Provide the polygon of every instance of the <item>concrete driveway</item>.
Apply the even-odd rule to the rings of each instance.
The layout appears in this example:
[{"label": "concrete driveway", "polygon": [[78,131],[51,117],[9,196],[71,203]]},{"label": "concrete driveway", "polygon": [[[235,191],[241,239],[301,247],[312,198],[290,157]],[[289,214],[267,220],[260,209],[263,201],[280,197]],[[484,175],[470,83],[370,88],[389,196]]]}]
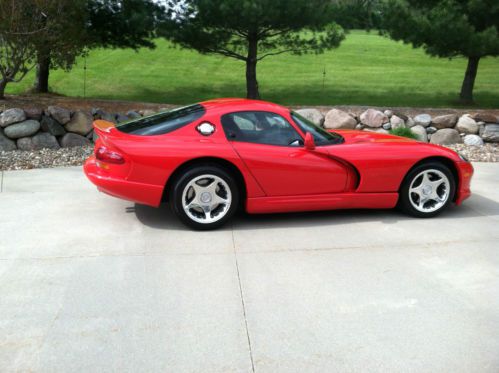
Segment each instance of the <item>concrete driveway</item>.
[{"label": "concrete driveway", "polygon": [[424,220],[409,218],[394,211],[350,211],[264,216],[238,216],[233,225],[214,232],[191,232],[177,222],[167,208],[157,209],[136,205],[100,194],[84,177],[79,168],[3,172],[0,197],[0,371],[83,372],[117,371],[206,372],[497,372],[499,368],[499,164],[476,164],[472,198],[436,219]]}]

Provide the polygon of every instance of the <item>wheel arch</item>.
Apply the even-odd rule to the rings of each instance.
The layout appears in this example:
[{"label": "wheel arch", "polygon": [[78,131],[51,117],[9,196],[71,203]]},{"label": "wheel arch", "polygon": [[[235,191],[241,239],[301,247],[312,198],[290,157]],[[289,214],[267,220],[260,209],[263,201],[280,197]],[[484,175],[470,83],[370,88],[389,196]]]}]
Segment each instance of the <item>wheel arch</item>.
[{"label": "wheel arch", "polygon": [[179,165],[172,173],[168,179],[164,187],[161,202],[168,202],[171,189],[176,179],[186,170],[192,167],[203,165],[216,165],[226,170],[234,177],[240,192],[240,203],[243,204],[246,199],[247,192],[246,183],[243,175],[237,166],[233,163],[222,158],[214,157],[201,157],[197,158],[191,159]]},{"label": "wheel arch", "polygon": [[443,164],[448,167],[452,174],[454,178],[456,188],[456,192],[453,197],[453,201],[455,201],[457,197],[457,192],[459,189],[459,176],[457,167],[453,160],[449,158],[442,156],[429,156],[418,161],[405,173],[404,177],[401,181],[398,190],[399,194],[401,189],[407,175],[415,168],[423,164],[428,163],[435,162],[439,162]]}]

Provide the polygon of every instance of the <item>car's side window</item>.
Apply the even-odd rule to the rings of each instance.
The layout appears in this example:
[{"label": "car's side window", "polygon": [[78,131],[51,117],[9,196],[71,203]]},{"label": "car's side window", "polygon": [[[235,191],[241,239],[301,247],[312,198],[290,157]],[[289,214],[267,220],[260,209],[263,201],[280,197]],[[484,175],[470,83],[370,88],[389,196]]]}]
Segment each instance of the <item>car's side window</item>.
[{"label": "car's side window", "polygon": [[236,112],[223,115],[221,119],[222,125],[227,138],[231,141],[246,142],[270,145],[285,146],[302,146],[303,142],[302,138],[288,121],[284,118],[276,113],[259,111],[245,111],[243,112]]}]

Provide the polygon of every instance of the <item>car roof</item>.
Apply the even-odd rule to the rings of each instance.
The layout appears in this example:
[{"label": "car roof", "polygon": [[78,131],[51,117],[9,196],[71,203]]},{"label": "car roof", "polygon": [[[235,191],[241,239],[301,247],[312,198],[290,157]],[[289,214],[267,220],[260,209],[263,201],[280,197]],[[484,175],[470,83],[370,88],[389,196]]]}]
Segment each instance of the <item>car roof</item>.
[{"label": "car roof", "polygon": [[276,104],[269,102],[259,100],[255,100],[239,98],[222,98],[218,99],[210,100],[199,103],[210,113],[215,113],[222,114],[237,111],[269,111],[279,113],[290,111],[286,107]]}]

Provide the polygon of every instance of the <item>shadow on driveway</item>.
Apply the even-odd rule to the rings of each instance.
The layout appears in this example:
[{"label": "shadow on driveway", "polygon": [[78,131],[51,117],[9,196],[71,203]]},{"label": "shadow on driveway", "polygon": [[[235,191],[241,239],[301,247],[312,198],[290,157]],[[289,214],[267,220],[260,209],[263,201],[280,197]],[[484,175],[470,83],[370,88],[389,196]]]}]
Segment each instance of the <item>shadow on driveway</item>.
[{"label": "shadow on driveway", "polygon": [[[417,219],[403,214],[396,209],[380,210],[367,210],[338,210],[275,214],[261,214],[251,215],[240,211],[233,219],[233,227],[239,230],[252,229],[264,229],[300,227],[335,226],[365,222],[380,222],[384,224],[395,224],[399,222]],[[189,230],[173,214],[168,205],[162,205],[158,208],[136,204],[126,209],[126,213],[135,213],[139,221],[143,224],[154,229],[175,230]],[[499,216],[499,203],[486,197],[475,194],[460,206],[451,205],[449,209],[440,215],[440,218],[453,219],[462,219],[486,216]],[[230,230],[232,226],[228,224],[221,230]]]}]

